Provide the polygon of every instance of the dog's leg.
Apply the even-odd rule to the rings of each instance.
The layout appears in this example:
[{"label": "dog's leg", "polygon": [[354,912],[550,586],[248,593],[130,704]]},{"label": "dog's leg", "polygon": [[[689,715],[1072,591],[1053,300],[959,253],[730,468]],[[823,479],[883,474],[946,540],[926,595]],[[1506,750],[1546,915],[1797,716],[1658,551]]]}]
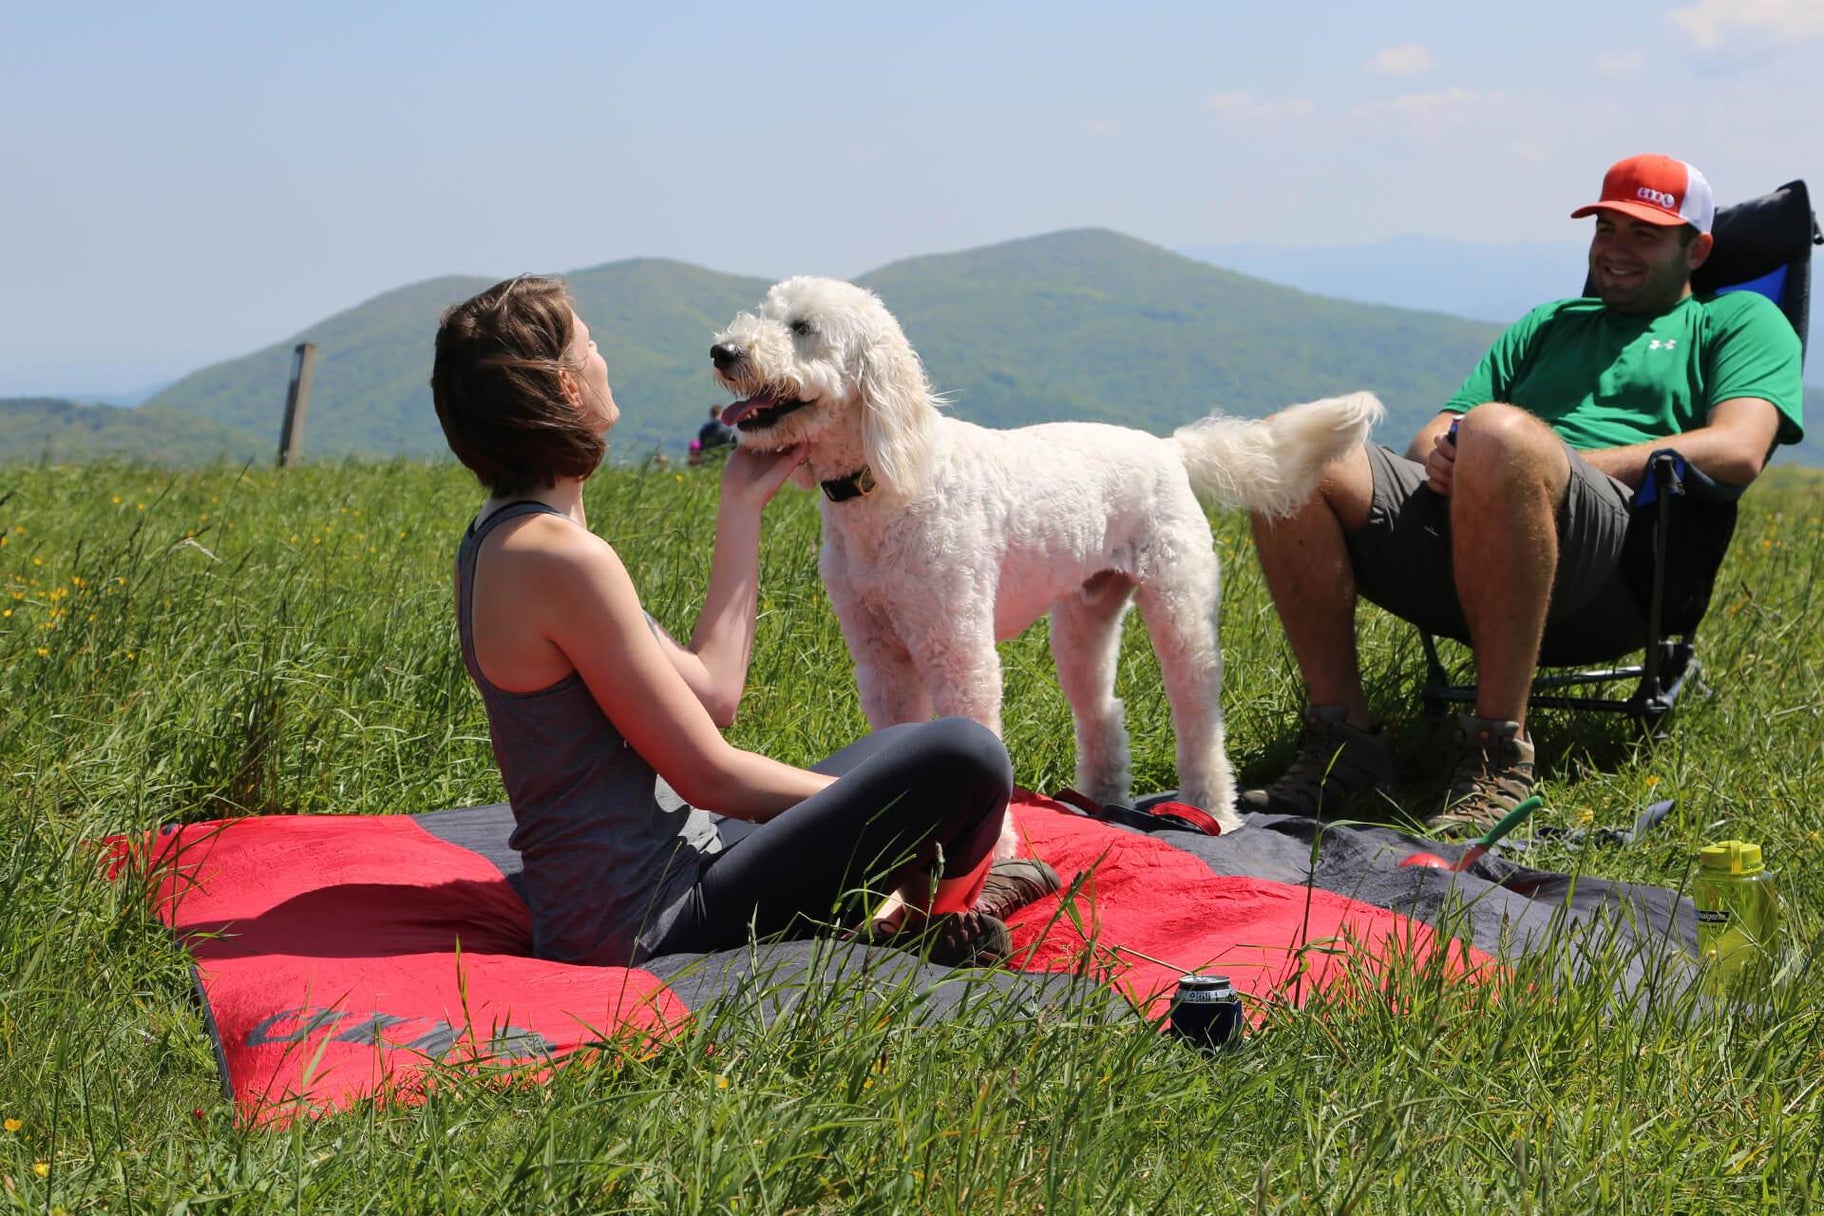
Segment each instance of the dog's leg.
[{"label": "dog's leg", "polygon": [[872,639],[865,658],[863,650],[851,644],[855,654],[857,686],[864,714],[873,730],[901,723],[928,721],[933,715],[933,702],[906,648],[896,638],[885,636]]},{"label": "dog's leg", "polygon": [[971,718],[1001,735],[1002,669],[994,643],[992,601],[972,605],[960,603],[935,619],[899,623],[924,687],[930,692],[938,715]]},{"label": "dog's leg", "polygon": [[1113,696],[1122,620],[1129,605],[1134,584],[1123,575],[1111,571],[1095,576],[1083,588],[1053,606],[1050,616],[1050,641],[1062,689],[1072,709],[1077,745],[1076,782],[1078,791],[1100,803],[1127,801],[1131,791],[1130,755],[1122,701]]},{"label": "dog's leg", "polygon": [[[907,641],[925,687],[931,691],[938,716],[969,717],[1001,735],[1002,669],[994,643],[993,597],[958,596],[951,612],[936,620],[921,620],[918,628],[908,628]],[[1007,860],[1019,855],[1019,838],[1011,815],[1004,815],[992,860]]]},{"label": "dog's leg", "polygon": [[905,722],[927,721],[932,715],[932,700],[907,648],[897,634],[891,621],[844,587],[840,590],[833,584],[828,590],[847,644],[856,665],[856,681],[863,711],[873,731]]},{"label": "dog's leg", "polygon": [[1243,826],[1234,806],[1234,778],[1226,753],[1221,703],[1222,661],[1215,622],[1219,603],[1219,570],[1212,546],[1201,548],[1181,546],[1165,560],[1150,564],[1157,574],[1139,586],[1135,598],[1162,668],[1163,683],[1173,713],[1180,798],[1209,812],[1227,832]]}]

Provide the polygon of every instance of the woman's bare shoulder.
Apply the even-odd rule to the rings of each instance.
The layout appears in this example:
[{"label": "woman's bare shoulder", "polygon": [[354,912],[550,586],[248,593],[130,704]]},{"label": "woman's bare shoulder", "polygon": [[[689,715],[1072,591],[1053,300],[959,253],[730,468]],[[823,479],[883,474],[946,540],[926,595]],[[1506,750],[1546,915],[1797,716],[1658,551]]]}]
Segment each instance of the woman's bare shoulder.
[{"label": "woman's bare shoulder", "polygon": [[565,574],[583,573],[607,567],[619,570],[621,564],[611,544],[565,516],[537,514],[507,522],[484,541],[484,549],[492,549],[502,564],[522,575],[542,573]]}]

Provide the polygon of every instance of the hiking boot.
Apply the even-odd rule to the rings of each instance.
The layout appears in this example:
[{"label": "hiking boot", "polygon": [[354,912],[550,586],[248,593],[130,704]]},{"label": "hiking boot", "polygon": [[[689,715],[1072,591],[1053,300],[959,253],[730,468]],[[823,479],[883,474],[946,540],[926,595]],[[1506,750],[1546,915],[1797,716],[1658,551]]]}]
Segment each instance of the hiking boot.
[{"label": "hiking boot", "polygon": [[1462,753],[1454,773],[1444,809],[1426,821],[1426,827],[1435,834],[1446,836],[1481,835],[1533,793],[1535,748],[1517,723],[1458,715],[1458,727]]},{"label": "hiking boot", "polygon": [[1012,953],[1012,939],[1007,925],[997,917],[973,910],[968,912],[947,914],[931,921],[924,939],[928,944],[928,961],[935,965],[954,968],[965,967],[991,967],[1005,961]]},{"label": "hiking boot", "polygon": [[1297,757],[1284,774],[1265,788],[1244,790],[1238,800],[1246,811],[1317,817],[1323,812],[1338,813],[1349,795],[1391,787],[1395,776],[1391,747],[1379,729],[1363,730],[1347,723],[1343,706],[1311,706],[1306,709]]},{"label": "hiking boot", "polygon": [[1060,889],[1061,881],[1053,868],[1043,861],[1035,858],[1018,858],[994,862],[972,911],[1003,921],[1018,910]]}]

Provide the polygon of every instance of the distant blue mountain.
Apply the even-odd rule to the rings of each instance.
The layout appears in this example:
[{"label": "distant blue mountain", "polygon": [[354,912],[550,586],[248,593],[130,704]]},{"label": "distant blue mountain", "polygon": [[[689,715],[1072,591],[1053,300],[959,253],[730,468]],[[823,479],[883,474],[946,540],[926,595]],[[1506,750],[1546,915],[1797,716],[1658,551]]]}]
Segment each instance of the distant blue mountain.
[{"label": "distant blue mountain", "polygon": [[63,395],[70,399],[86,404],[105,405],[126,408],[138,407],[162,391],[173,381],[164,380],[157,383],[130,390],[98,393],[69,393]]},{"label": "distant blue mountain", "polygon": [[[1485,244],[1407,235],[1371,244],[1347,245],[1278,246],[1255,243],[1203,246],[1181,250],[1187,256],[1238,272],[1344,300],[1436,311],[1469,318],[1508,323],[1543,301],[1578,294],[1585,278],[1585,241]],[[1824,386],[1824,348],[1819,345],[1821,307],[1813,299],[1806,383]]]}]

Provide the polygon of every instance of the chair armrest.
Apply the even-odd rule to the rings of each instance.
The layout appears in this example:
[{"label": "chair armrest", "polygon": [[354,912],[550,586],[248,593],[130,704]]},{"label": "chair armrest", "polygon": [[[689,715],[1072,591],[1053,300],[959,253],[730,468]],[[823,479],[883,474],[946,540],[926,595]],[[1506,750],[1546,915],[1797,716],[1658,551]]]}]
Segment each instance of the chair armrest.
[{"label": "chair armrest", "polygon": [[1720,482],[1693,465],[1675,448],[1664,448],[1655,451],[1649,458],[1645,475],[1631,502],[1631,507],[1637,510],[1654,505],[1663,496],[1670,498],[1686,497],[1697,503],[1734,503],[1740,499],[1747,487]]}]

